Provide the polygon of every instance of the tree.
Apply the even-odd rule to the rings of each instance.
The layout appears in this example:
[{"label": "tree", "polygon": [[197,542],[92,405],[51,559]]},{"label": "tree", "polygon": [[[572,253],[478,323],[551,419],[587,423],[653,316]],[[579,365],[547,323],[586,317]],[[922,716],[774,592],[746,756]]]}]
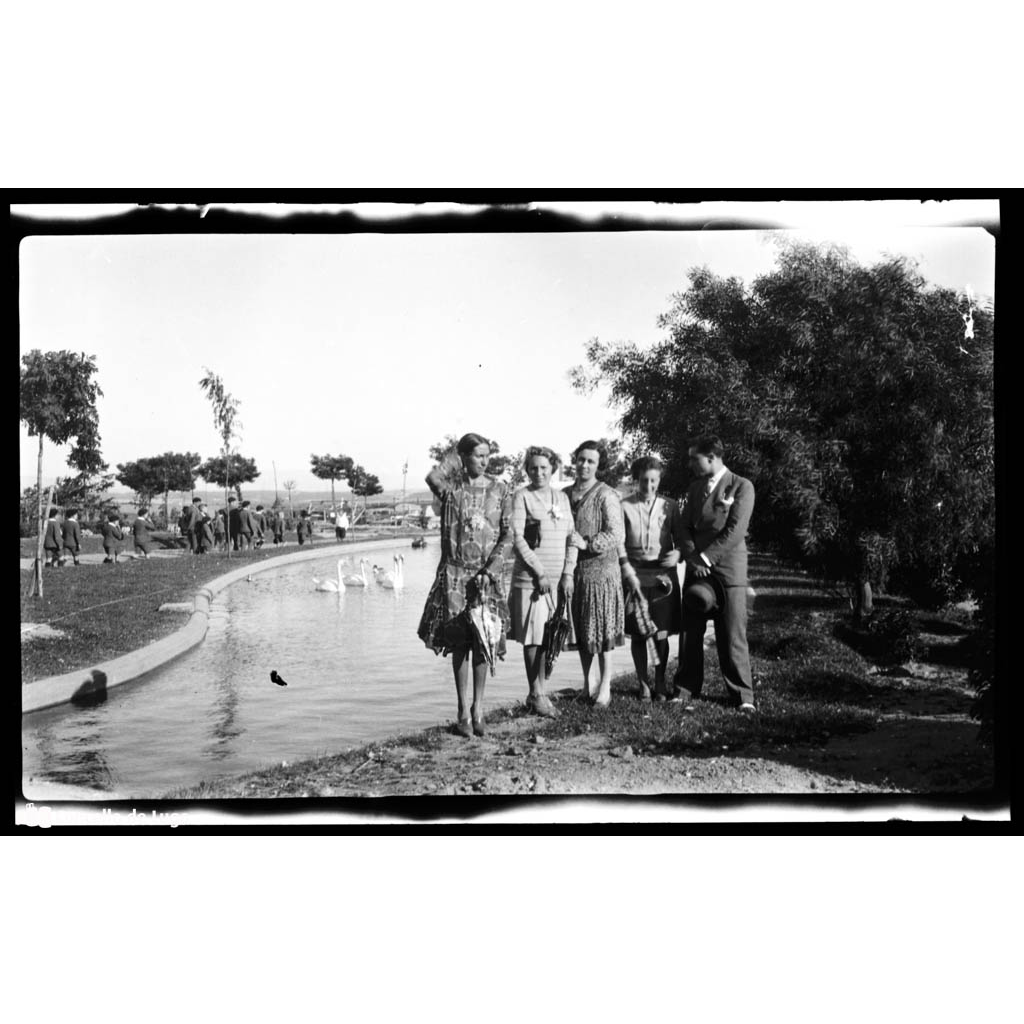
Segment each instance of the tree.
[{"label": "tree", "polygon": [[[501,476],[505,471],[510,461],[509,456],[501,456],[499,443],[492,439],[488,441],[490,452],[490,457],[486,469],[486,473],[493,476]],[[453,435],[446,435],[442,440],[430,446],[428,452],[435,464],[439,464],[446,455],[457,452],[458,438]]]},{"label": "tree", "polygon": [[44,515],[42,479],[44,438],[56,445],[63,445],[74,438],[67,462],[81,474],[96,474],[108,469],[101,456],[96,401],[103,393],[92,377],[97,371],[95,357],[64,350],[44,353],[35,348],[23,356],[20,377],[20,420],[26,424],[29,436],[39,436],[37,471],[38,510],[37,515],[37,552],[33,592],[42,598],[43,592],[42,567],[43,561]]},{"label": "tree", "polygon": [[382,492],[382,487],[377,476],[370,474],[360,465],[355,465],[350,471],[348,476],[349,484],[353,494],[364,497],[364,510],[367,504],[368,497]]},{"label": "tree", "polygon": [[[237,420],[237,412],[240,402],[227,392],[220,376],[205,368],[206,376],[199,381],[201,388],[211,403],[215,426],[221,438],[223,460],[225,499],[226,506],[229,487],[231,463],[229,457],[232,452],[232,442],[237,439],[237,428],[242,425]],[[230,516],[225,521],[228,558],[231,551]],[[216,466],[210,466],[211,472],[216,472]],[[201,473],[206,480],[214,479]]]},{"label": "tree", "polygon": [[141,503],[149,504],[156,494],[163,493],[165,518],[169,519],[169,491],[193,491],[201,456],[192,452],[166,452],[161,455],[145,458],[132,462],[117,465],[117,480],[135,492]]},{"label": "tree", "polygon": [[354,463],[352,459],[344,455],[332,456],[328,454],[323,456],[311,455],[311,466],[314,476],[320,479],[327,479],[331,480],[332,510],[337,508],[335,493],[335,482],[348,478],[354,467]]},{"label": "tree", "polygon": [[[117,511],[118,505],[107,493],[113,485],[114,475],[107,473],[96,475],[82,473],[71,477],[57,478],[53,488],[53,502],[55,506],[66,509],[73,507],[80,511],[80,520],[83,524],[103,518],[109,513]],[[39,500],[38,487],[34,485],[24,490],[20,504],[21,536],[30,536],[34,531]]]},{"label": "tree", "polygon": [[[871,614],[872,586],[886,585],[927,602],[939,603],[962,591],[994,527],[994,444],[992,406],[992,314],[953,290],[930,287],[907,259],[891,256],[868,268],[858,264],[840,247],[790,243],[780,246],[776,268],[746,288],[737,278],[719,278],[704,267],[690,271],[690,288],[674,297],[672,308],[658,320],[668,338],[649,349],[591,341],[587,351],[591,368],[573,371],[574,386],[585,390],[600,381],[609,383],[625,432],[638,446],[660,451],[670,464],[664,482],[667,490],[681,491],[690,480],[685,457],[691,438],[715,432],[727,443],[726,463],[754,481],[758,495],[751,535],[829,579],[847,584],[855,616]],[[968,317],[974,336],[964,337]]]},{"label": "tree", "polygon": [[237,452],[232,452],[229,458],[218,456],[207,459],[197,467],[196,474],[208,482],[224,488],[226,492],[233,486],[238,500],[242,500],[241,484],[254,481],[261,474],[253,458],[246,457]]},{"label": "tree", "polygon": [[294,512],[292,502],[292,492],[296,489],[297,483],[293,480],[285,480],[282,485],[287,492],[288,498],[289,514],[290,518],[294,518]]}]

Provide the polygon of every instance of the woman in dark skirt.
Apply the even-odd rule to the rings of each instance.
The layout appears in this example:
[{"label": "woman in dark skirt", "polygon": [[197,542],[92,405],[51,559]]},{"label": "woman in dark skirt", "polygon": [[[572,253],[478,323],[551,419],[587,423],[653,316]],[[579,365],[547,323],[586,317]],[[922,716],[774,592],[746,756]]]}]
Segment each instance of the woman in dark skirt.
[{"label": "woman in dark skirt", "polygon": [[[663,465],[656,457],[648,456],[635,460],[630,470],[637,492],[622,501],[626,554],[635,574],[636,584],[628,583],[630,591],[625,624],[626,633],[631,636],[631,651],[639,683],[641,700],[650,700],[647,632],[652,624],[656,631],[653,636],[658,662],[655,668],[654,700],[665,700],[669,696],[666,686],[666,670],[669,651],[668,637],[679,633],[681,626],[680,588],[677,571],[681,523],[676,502],[658,495]],[[647,604],[647,631],[637,622],[636,605],[641,598]]]},{"label": "woman in dark skirt", "polygon": [[[474,433],[464,435],[457,444],[456,453],[445,458],[426,478],[441,515],[441,559],[418,628],[419,638],[437,654],[451,655],[457,693],[458,717],[456,732],[465,737],[484,735],[483,703],[488,664],[505,655],[505,639],[510,623],[504,585],[505,563],[511,557],[511,490],[507,484],[484,473],[489,459],[489,441]],[[469,624],[463,610],[479,598],[485,618],[495,627],[488,650],[484,651],[478,636]],[[470,721],[468,705],[470,665],[472,663],[473,691]]]}]

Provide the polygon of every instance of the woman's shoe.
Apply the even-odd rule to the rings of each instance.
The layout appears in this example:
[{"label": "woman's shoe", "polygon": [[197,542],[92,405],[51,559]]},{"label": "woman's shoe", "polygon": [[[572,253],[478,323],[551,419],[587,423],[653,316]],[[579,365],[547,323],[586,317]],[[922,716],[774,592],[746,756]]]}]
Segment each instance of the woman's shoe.
[{"label": "woman's shoe", "polygon": [[472,721],[472,731],[476,736],[481,737],[485,736],[486,731],[483,719],[474,717]]},{"label": "woman's shoe", "polygon": [[470,738],[473,733],[468,719],[459,719],[455,725],[454,730],[457,734],[466,738]]},{"label": "woman's shoe", "polygon": [[602,696],[600,693],[593,698],[593,705],[599,707],[608,707],[611,702],[611,695],[610,692]]},{"label": "woman's shoe", "polygon": [[533,713],[541,717],[552,718],[557,717],[557,712],[548,695],[540,694],[542,695],[530,695],[527,699],[527,707]]}]

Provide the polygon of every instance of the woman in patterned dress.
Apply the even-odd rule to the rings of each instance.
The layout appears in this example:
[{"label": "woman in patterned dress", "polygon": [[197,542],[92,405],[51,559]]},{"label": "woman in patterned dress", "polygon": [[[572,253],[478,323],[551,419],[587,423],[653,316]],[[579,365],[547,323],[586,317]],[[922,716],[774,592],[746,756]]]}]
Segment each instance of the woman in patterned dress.
[{"label": "woman in patterned dress", "polygon": [[[654,700],[668,700],[670,695],[666,687],[666,670],[669,653],[669,636],[679,634],[681,626],[680,588],[677,570],[682,525],[675,500],[657,495],[663,468],[659,459],[648,455],[634,461],[630,470],[637,492],[622,501],[626,554],[636,574],[636,583],[631,586],[632,597],[646,600],[650,619],[657,630],[653,638],[658,661],[655,671]],[[652,700],[648,677],[647,641],[638,624],[635,610],[626,614],[625,628],[631,639],[631,651],[640,687],[641,700]]]},{"label": "woman in patterned dress", "polygon": [[545,622],[572,597],[577,548],[568,543],[573,527],[573,519],[566,493],[550,485],[551,476],[561,462],[552,449],[544,447],[528,447],[525,454],[524,468],[530,483],[514,493],[512,509],[513,543],[516,555],[509,598],[511,625],[510,637],[523,645],[525,666],[529,689],[526,708],[543,717],[554,717],[556,713],[551,701],[544,691],[544,651],[542,645]]},{"label": "woman in patterned dress", "polygon": [[[573,454],[577,479],[568,491],[575,527],[569,541],[578,549],[572,604],[572,615],[576,646],[579,652],[584,678],[584,696],[600,706],[607,706],[611,699],[611,651],[625,644],[623,578],[631,579],[635,575],[625,556],[623,519],[619,496],[614,489],[598,480],[597,474],[607,466],[607,452],[599,442],[588,440],[580,444]],[[598,660],[599,682],[595,693],[591,673],[595,654]]]},{"label": "woman in patterned dress", "polygon": [[[500,635],[495,637],[491,659],[504,657],[509,618],[503,583],[504,565],[511,552],[511,493],[507,484],[484,473],[489,457],[489,442],[481,436],[473,433],[464,435],[457,444],[456,455],[447,457],[425,478],[441,511],[441,560],[418,627],[418,636],[437,654],[451,654],[457,694],[458,716],[455,732],[465,737],[484,735],[483,702],[489,659],[462,613],[469,598],[482,597],[485,613],[500,620]],[[470,662],[473,676],[472,727],[467,712]]]}]

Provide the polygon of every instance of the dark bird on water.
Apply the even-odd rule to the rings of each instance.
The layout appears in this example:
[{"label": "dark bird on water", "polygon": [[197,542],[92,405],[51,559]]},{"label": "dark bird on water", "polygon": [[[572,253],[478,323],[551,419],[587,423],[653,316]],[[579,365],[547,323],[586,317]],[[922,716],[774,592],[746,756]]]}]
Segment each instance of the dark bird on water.
[{"label": "dark bird on water", "polygon": [[271,670],[270,677],[273,682],[280,686],[288,686],[287,682],[281,677],[277,674],[276,670]]}]

